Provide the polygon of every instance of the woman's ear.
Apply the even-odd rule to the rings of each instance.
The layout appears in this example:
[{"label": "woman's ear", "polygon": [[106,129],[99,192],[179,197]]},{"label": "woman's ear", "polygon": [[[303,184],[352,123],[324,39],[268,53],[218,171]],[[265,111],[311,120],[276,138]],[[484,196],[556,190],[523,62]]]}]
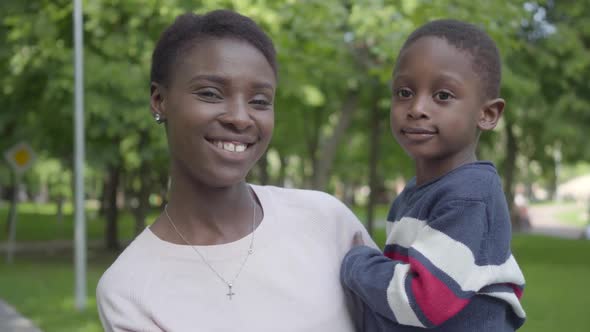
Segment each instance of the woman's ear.
[{"label": "woman's ear", "polygon": [[150,107],[152,115],[157,122],[160,123],[164,122],[166,119],[166,111],[164,93],[164,87],[160,84],[152,81],[150,88],[151,92],[150,99]]},{"label": "woman's ear", "polygon": [[497,98],[492,100],[487,101],[482,107],[479,120],[478,121],[478,128],[483,131],[491,130],[495,128],[497,124],[503,113],[505,105],[505,101],[501,98]]}]

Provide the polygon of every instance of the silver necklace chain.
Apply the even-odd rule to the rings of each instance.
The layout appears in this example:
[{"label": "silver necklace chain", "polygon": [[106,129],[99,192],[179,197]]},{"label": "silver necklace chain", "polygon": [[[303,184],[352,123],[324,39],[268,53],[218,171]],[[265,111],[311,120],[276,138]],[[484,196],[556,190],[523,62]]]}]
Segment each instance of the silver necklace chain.
[{"label": "silver necklace chain", "polygon": [[180,232],[173,221],[169,214],[167,209],[167,205],[165,205],[164,211],[170,223],[178,236],[199,255],[201,259],[208,267],[228,288],[228,293],[226,294],[230,300],[235,294],[232,289],[236,280],[239,276],[243,269],[250,255],[254,254],[254,237],[255,231],[256,209],[256,205],[255,200],[252,196],[253,217],[252,220],[252,226],[251,239],[248,251],[234,277],[228,281],[214,268],[200,251],[196,247],[189,243],[186,239]]}]

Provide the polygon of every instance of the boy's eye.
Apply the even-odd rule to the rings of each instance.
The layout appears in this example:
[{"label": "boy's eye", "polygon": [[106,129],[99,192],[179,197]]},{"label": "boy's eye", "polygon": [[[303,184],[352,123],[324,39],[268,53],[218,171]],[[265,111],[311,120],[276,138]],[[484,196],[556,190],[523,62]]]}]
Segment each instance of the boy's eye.
[{"label": "boy's eye", "polygon": [[446,101],[451,99],[455,97],[450,93],[445,91],[440,91],[435,94],[435,98],[442,101]]},{"label": "boy's eye", "polygon": [[397,90],[396,95],[401,98],[410,98],[412,96],[412,92],[410,90],[405,88],[402,88]]}]

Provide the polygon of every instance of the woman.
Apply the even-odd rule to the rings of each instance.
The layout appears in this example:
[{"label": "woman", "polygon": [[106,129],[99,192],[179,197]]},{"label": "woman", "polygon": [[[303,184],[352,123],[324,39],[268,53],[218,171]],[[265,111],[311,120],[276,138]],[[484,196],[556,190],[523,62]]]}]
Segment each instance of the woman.
[{"label": "woman", "polygon": [[325,193],[246,184],[245,177],[266,150],[272,135],[274,123],[274,99],[277,80],[277,70],[274,46],[266,34],[250,19],[230,11],[214,11],[202,16],[187,14],[180,16],[161,36],[152,57],[151,110],[156,121],[165,125],[171,158],[171,183],[168,204],[161,215],[132,242],[101,278],[97,291],[99,312],[105,331],[353,331],[339,279],[339,266],[355,232],[365,231],[354,215],[339,201]]}]

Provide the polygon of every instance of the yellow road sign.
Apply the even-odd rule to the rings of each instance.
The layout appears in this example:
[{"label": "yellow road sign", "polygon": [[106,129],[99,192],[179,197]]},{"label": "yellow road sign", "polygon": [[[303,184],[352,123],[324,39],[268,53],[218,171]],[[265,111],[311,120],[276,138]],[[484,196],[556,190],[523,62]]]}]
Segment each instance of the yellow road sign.
[{"label": "yellow road sign", "polygon": [[35,154],[31,148],[28,144],[23,142],[16,145],[4,152],[5,158],[17,173],[22,173],[26,171],[33,163],[35,158]]}]

